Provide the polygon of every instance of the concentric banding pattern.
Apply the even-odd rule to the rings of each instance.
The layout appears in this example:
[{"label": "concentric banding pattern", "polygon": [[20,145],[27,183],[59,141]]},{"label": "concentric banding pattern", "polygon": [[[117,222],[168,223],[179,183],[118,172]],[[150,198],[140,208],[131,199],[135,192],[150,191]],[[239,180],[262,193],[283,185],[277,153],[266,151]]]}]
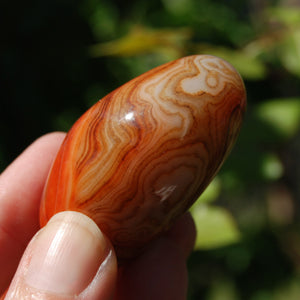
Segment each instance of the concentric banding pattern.
[{"label": "concentric banding pattern", "polygon": [[127,258],[136,255],[147,243],[160,233],[168,229],[175,219],[190,207],[214,176],[229,152],[238,134],[246,104],[246,98],[243,82],[233,67],[221,59],[211,56],[190,56],[158,67],[134,79],[103,98],[82,116],[74,125],[68,134],[59,152],[49,176],[41,207],[41,222],[42,226],[54,213],[63,210],[76,210],[81,211],[93,218],[113,243],[120,258]]}]

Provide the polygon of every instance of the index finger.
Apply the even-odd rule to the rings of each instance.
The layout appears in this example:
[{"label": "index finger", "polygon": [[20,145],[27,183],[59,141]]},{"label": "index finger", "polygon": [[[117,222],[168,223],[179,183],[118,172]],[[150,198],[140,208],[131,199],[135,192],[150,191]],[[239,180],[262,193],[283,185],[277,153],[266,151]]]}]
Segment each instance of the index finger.
[{"label": "index finger", "polygon": [[0,280],[0,295],[7,287],[16,269],[22,254],[27,244],[35,233],[39,228],[39,220],[38,216],[39,210],[39,204],[46,179],[53,160],[66,134],[57,132],[45,135],[37,140],[24,151],[0,176],[0,263],[1,267]]}]

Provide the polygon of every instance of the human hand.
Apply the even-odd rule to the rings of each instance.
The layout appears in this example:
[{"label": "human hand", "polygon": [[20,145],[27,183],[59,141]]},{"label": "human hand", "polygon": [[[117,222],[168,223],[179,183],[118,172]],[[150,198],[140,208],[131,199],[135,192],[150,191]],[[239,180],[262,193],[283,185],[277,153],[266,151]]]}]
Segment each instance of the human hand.
[{"label": "human hand", "polygon": [[61,133],[53,133],[42,137],[35,142],[18,157],[0,176],[0,294],[10,285],[5,299],[66,299],[113,299],[117,300],[130,299],[184,300],[186,296],[187,286],[187,279],[186,260],[193,247],[195,236],[194,224],[189,214],[184,214],[168,233],[152,243],[144,254],[132,261],[118,268],[116,258],[113,247],[94,222],[85,215],[74,212],[63,212],[54,216],[43,229],[39,229],[39,204],[44,186],[51,164],[65,135]]}]

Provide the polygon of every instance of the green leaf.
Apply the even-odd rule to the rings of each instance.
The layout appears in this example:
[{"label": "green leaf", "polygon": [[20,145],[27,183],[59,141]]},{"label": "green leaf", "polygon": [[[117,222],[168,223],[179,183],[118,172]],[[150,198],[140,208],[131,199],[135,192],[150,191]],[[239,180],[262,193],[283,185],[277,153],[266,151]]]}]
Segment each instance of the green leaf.
[{"label": "green leaf", "polygon": [[207,300],[235,300],[239,299],[238,292],[235,285],[234,281],[227,278],[225,278],[221,280],[220,279],[215,281],[210,288],[208,292]]},{"label": "green leaf", "polygon": [[291,30],[291,31],[287,36],[287,37],[280,48],[281,51],[280,56],[282,62],[284,66],[288,71],[297,76],[300,77],[300,29],[296,29],[298,30]]},{"label": "green leaf", "polygon": [[196,250],[205,249],[211,249],[228,245],[238,241],[240,237],[240,233],[233,218],[229,212],[225,209],[219,207],[195,203],[197,204],[192,207],[191,212],[195,221],[197,232],[196,242],[195,247]]},{"label": "green leaf", "polygon": [[[102,1],[98,3],[95,3],[89,8],[87,13],[88,17],[88,21],[91,29],[95,37],[100,40],[104,38],[109,38],[115,35],[118,28],[118,12],[115,6],[111,2],[107,1]],[[83,5],[88,6],[88,4],[86,3]]]},{"label": "green leaf", "polygon": [[262,173],[264,177],[265,178],[269,180],[277,180],[282,177],[284,169],[283,165],[279,158],[276,154],[272,153],[266,153],[264,159],[262,163]]},{"label": "green leaf", "polygon": [[274,297],[271,299],[276,300],[287,300],[285,299],[292,300],[298,300],[300,296],[300,278],[297,276],[293,277],[295,278],[290,279],[281,286],[280,286],[275,290]]},{"label": "green leaf", "polygon": [[207,203],[215,201],[220,194],[221,190],[221,181],[219,177],[215,177],[198,199],[197,202],[198,203]]},{"label": "green leaf", "polygon": [[285,6],[287,7],[283,7],[277,6],[279,7],[272,7],[268,9],[268,14],[271,20],[277,22],[281,22],[286,25],[299,25],[300,21],[300,9],[295,7],[291,7]]},{"label": "green leaf", "polygon": [[294,136],[298,132],[300,123],[300,98],[283,98],[281,99],[276,99],[269,101],[263,103],[258,106],[255,112],[258,118],[274,128],[282,137],[286,138],[290,138]]},{"label": "green leaf", "polygon": [[192,2],[191,0],[162,0],[162,2],[164,5],[167,11],[176,15],[181,15],[186,13],[190,11],[191,10]]}]

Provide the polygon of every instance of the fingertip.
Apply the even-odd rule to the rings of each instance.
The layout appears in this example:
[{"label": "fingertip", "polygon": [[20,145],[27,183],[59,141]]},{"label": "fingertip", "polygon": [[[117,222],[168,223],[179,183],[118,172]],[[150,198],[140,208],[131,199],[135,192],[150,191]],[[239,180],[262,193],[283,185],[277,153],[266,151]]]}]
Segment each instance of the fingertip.
[{"label": "fingertip", "polygon": [[196,232],[195,225],[190,213],[186,213],[181,217],[167,233],[158,239],[151,243],[144,253],[132,261],[128,262],[121,266],[118,283],[117,296],[116,300],[123,299],[137,300],[140,299],[148,300],[153,299],[166,299],[179,300],[186,299],[188,283],[188,275],[186,261],[194,246]]},{"label": "fingertip", "polygon": [[0,277],[0,293],[6,289],[11,280],[26,246],[32,237],[39,228],[38,219],[38,209],[44,185],[52,162],[65,136],[64,132],[53,132],[45,135],[37,139],[14,160],[0,175],[0,204],[1,208],[0,213],[0,265],[3,271]]},{"label": "fingertip", "polygon": [[38,296],[42,295],[47,298],[56,299],[64,299],[66,296],[69,299],[97,299],[103,295],[107,296],[113,293],[116,279],[116,259],[112,246],[94,222],[86,216],[77,212],[63,212],[54,216],[47,224],[33,239],[26,250],[16,274],[11,287],[8,292],[7,299],[23,298],[27,296]]},{"label": "fingertip", "polygon": [[182,254],[170,239],[166,238],[161,238],[154,243],[149,249],[135,260],[121,267],[119,274],[116,300],[137,300],[141,299],[145,300],[160,299],[164,299],[181,300],[186,298],[188,284],[186,262]]},{"label": "fingertip", "polygon": [[65,138],[66,134],[65,132],[55,131],[56,132],[51,132],[43,135],[36,139],[29,147],[35,144],[44,144],[51,147],[55,148],[60,145],[64,138]]},{"label": "fingertip", "polygon": [[166,236],[167,236],[175,242],[182,251],[184,255],[185,259],[186,257],[186,260],[193,250],[195,244],[196,236],[196,228],[195,223],[190,212],[187,212],[179,218],[175,223],[171,229],[167,232]]}]

